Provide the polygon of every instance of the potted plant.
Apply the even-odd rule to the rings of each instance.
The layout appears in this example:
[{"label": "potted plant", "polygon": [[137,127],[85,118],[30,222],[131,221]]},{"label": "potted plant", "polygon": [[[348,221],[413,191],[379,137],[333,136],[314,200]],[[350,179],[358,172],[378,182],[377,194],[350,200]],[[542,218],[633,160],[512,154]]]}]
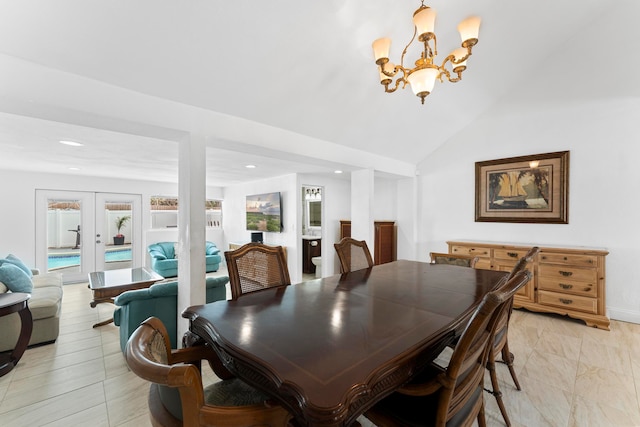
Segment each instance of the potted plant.
[{"label": "potted plant", "polygon": [[131,218],[131,216],[129,215],[123,215],[125,216],[118,217],[116,218],[115,223],[117,230],[117,234],[113,237],[114,245],[122,245],[124,244],[124,240],[125,238],[123,234],[121,234],[121,230]]}]

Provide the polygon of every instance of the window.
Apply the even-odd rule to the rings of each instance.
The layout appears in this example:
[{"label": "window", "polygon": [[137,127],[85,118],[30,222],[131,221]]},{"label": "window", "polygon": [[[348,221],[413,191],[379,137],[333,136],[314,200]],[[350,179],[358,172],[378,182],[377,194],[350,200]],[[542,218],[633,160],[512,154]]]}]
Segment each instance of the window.
[{"label": "window", "polygon": [[[151,228],[157,229],[160,228],[177,228],[178,224],[178,199],[174,197],[152,196],[150,199],[151,223]],[[222,228],[222,200],[207,199],[205,203],[206,217],[206,226],[210,228]]]}]

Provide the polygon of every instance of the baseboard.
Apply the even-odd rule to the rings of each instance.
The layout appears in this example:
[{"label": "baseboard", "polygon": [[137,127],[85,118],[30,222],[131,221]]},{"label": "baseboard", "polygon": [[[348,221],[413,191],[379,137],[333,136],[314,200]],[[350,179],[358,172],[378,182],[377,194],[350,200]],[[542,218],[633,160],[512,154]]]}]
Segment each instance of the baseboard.
[{"label": "baseboard", "polygon": [[636,311],[629,310],[616,308],[608,308],[608,312],[610,319],[638,324],[640,324],[640,312]]}]

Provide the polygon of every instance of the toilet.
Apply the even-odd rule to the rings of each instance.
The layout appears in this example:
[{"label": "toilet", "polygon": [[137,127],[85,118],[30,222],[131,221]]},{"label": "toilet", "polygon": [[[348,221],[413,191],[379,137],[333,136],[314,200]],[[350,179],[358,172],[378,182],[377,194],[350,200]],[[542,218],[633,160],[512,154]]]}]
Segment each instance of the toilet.
[{"label": "toilet", "polygon": [[311,261],[315,266],[315,277],[317,278],[321,278],[322,276],[321,266],[322,264],[322,258],[323,257],[320,256],[316,257],[312,257]]}]

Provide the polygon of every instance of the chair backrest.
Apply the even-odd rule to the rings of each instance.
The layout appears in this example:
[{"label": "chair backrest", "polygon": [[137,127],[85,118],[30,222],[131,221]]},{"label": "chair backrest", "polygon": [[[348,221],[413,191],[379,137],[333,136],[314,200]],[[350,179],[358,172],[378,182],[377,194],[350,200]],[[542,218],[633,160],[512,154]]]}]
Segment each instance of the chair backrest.
[{"label": "chair backrest", "polygon": [[360,241],[349,237],[343,237],[340,242],[334,244],[334,246],[339,258],[341,266],[341,273],[347,273],[353,271],[364,269],[372,267],[374,263],[365,240]]},{"label": "chair backrest", "polygon": [[444,253],[430,252],[430,258],[432,264],[443,264],[461,266],[467,267],[474,268],[479,258],[474,256],[466,255]]},{"label": "chair backrest", "polygon": [[539,247],[534,246],[521,258],[518,261],[512,269],[507,279],[507,280],[511,278],[520,271],[524,271],[528,263],[530,263],[533,259],[539,252]]},{"label": "chair backrest", "polygon": [[[502,310],[500,315],[496,320],[493,342],[493,352],[495,356],[501,351],[508,339],[508,327],[513,307],[513,296],[506,305],[506,309]],[[525,270],[526,267],[539,252],[539,247],[533,247],[521,258],[520,258],[507,277],[507,282],[521,272]]]},{"label": "chair backrest", "polygon": [[254,242],[246,244],[235,250],[225,252],[232,298],[234,300],[247,293],[273,287],[288,285],[291,283],[284,250],[281,246],[270,246]]},{"label": "chair backrest", "polygon": [[443,386],[440,393],[435,425],[444,425],[463,408],[473,407],[478,409],[469,412],[469,426],[477,414],[482,404],[484,381],[484,373],[489,353],[492,349],[491,342],[497,320],[503,310],[508,310],[510,301],[515,293],[530,280],[531,274],[527,271],[522,271],[502,284],[497,290],[487,293],[473,315],[455,347],[446,371],[440,375],[438,382]]},{"label": "chair backrest", "polygon": [[221,426],[254,426],[258,425],[287,426],[290,416],[286,410],[273,402],[266,403],[266,396],[236,379],[219,381],[203,390],[202,375],[199,368],[202,360],[219,360],[212,349],[207,345],[171,350],[166,330],[160,320],[152,316],[141,324],[132,335],[126,346],[125,359],[129,367],[136,375],[152,383],[149,395],[149,406],[152,426],[194,426],[205,425],[210,427]]}]

